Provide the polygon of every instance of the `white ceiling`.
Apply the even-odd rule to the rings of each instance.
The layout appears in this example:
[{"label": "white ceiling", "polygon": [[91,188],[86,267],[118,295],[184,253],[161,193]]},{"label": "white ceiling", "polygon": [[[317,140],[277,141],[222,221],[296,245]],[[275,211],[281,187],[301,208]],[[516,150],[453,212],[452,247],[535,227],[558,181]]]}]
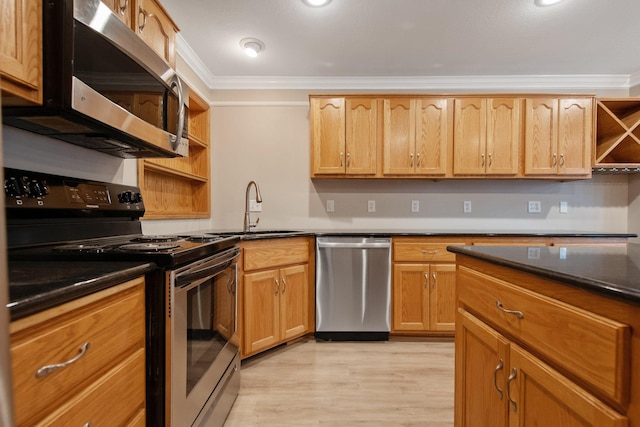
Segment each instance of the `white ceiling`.
[{"label": "white ceiling", "polygon": [[[630,86],[640,82],[640,0],[567,0],[554,6],[536,7],[531,0],[334,0],[325,8],[310,8],[298,0],[160,0],[181,30],[180,52],[211,87],[276,85],[287,86],[292,82],[329,80],[374,85],[383,82],[390,86],[405,81],[409,84],[446,78],[448,82],[475,79],[547,81],[597,81]],[[255,59],[247,57],[240,48],[239,40],[253,36],[264,42],[267,48]]]}]

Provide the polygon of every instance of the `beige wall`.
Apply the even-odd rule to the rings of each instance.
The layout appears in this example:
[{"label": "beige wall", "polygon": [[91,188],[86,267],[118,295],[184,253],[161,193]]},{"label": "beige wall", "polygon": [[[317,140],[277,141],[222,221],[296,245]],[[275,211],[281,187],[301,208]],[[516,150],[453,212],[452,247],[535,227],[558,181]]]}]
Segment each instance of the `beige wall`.
[{"label": "beige wall", "polygon": [[[592,180],[571,182],[506,180],[452,180],[437,182],[429,180],[365,180],[309,179],[309,138],[308,91],[213,91],[212,132],[213,226],[223,228],[241,228],[243,219],[245,187],[251,179],[259,183],[264,201],[259,228],[354,229],[469,229],[505,231],[536,230],[627,232],[628,177],[624,176],[595,176]],[[542,201],[542,214],[527,214],[526,209],[528,199]],[[558,212],[559,201],[568,201],[569,212],[563,215]],[[464,200],[472,201],[472,214],[463,214],[462,206]],[[335,202],[335,213],[327,213],[324,206],[329,199]],[[420,213],[411,213],[411,200],[420,200]],[[367,200],[376,200],[376,213],[367,212]]]}]

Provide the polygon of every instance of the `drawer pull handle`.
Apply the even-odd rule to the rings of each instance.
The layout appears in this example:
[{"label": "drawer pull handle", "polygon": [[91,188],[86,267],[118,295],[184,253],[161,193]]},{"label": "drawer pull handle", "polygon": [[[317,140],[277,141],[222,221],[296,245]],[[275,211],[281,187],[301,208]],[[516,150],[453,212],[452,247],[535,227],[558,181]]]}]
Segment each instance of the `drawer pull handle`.
[{"label": "drawer pull handle", "polygon": [[518,411],[517,410],[517,405],[515,401],[511,398],[510,393],[510,385],[513,380],[517,377],[517,370],[516,368],[512,368],[511,374],[509,376],[507,380],[506,386],[507,396],[508,400],[511,405],[514,412]]},{"label": "drawer pull handle", "polygon": [[503,390],[500,389],[497,384],[497,376],[498,372],[504,368],[504,360],[500,358],[499,362],[494,371],[494,386],[497,391],[499,395],[499,399],[502,400],[503,398]]},{"label": "drawer pull handle", "polygon": [[515,316],[519,319],[523,319],[524,318],[524,314],[520,311],[511,310],[504,308],[504,307],[500,301],[496,301],[496,305],[498,309],[506,313],[511,314]]},{"label": "drawer pull handle", "polygon": [[422,254],[426,254],[433,255],[438,254],[438,250],[421,250]]},{"label": "drawer pull handle", "polygon": [[119,11],[121,15],[125,15],[125,12],[128,7],[129,0],[125,0],[124,3],[124,5],[119,6]]},{"label": "drawer pull handle", "polygon": [[79,352],[76,356],[69,360],[65,362],[57,364],[53,364],[44,366],[37,370],[36,374],[36,378],[40,378],[44,377],[53,372],[57,370],[65,367],[74,363],[84,356],[90,346],[90,342],[86,342],[79,348]]}]

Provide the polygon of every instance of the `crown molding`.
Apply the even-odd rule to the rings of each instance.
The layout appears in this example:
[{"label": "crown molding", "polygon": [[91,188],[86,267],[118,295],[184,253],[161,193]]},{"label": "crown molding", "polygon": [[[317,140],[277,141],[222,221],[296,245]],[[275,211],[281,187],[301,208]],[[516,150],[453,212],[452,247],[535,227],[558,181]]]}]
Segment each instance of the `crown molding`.
[{"label": "crown molding", "polygon": [[418,90],[475,90],[503,92],[508,91],[554,90],[569,91],[593,91],[597,89],[618,89],[627,90],[640,83],[640,71],[630,75],[515,75],[493,76],[438,76],[370,77],[366,76],[354,77],[328,77],[264,76],[214,76],[180,34],[178,33],[176,41],[177,52],[210,90],[266,89],[319,90]]},{"label": "crown molding", "polygon": [[302,89],[325,90],[339,89],[344,90],[471,90],[496,91],[551,90],[581,90],[592,91],[596,89],[629,89],[629,75],[527,75],[521,76],[507,75],[505,76],[417,76],[398,77],[288,77],[284,76],[274,77],[215,77],[213,89]]},{"label": "crown molding", "polygon": [[204,83],[210,89],[215,85],[214,78],[212,73],[178,31],[176,38],[176,50],[178,55],[180,55],[187,64]]}]

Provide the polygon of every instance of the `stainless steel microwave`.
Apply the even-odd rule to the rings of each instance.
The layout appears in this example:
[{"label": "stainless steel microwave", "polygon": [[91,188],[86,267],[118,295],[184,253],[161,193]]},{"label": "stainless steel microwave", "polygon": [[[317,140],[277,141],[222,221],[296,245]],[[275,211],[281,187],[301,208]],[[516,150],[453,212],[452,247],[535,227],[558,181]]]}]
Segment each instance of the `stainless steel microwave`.
[{"label": "stainless steel microwave", "polygon": [[100,0],[49,0],[43,3],[43,106],[3,107],[3,123],[123,158],[187,156],[188,90],[175,71],[106,6]]}]

